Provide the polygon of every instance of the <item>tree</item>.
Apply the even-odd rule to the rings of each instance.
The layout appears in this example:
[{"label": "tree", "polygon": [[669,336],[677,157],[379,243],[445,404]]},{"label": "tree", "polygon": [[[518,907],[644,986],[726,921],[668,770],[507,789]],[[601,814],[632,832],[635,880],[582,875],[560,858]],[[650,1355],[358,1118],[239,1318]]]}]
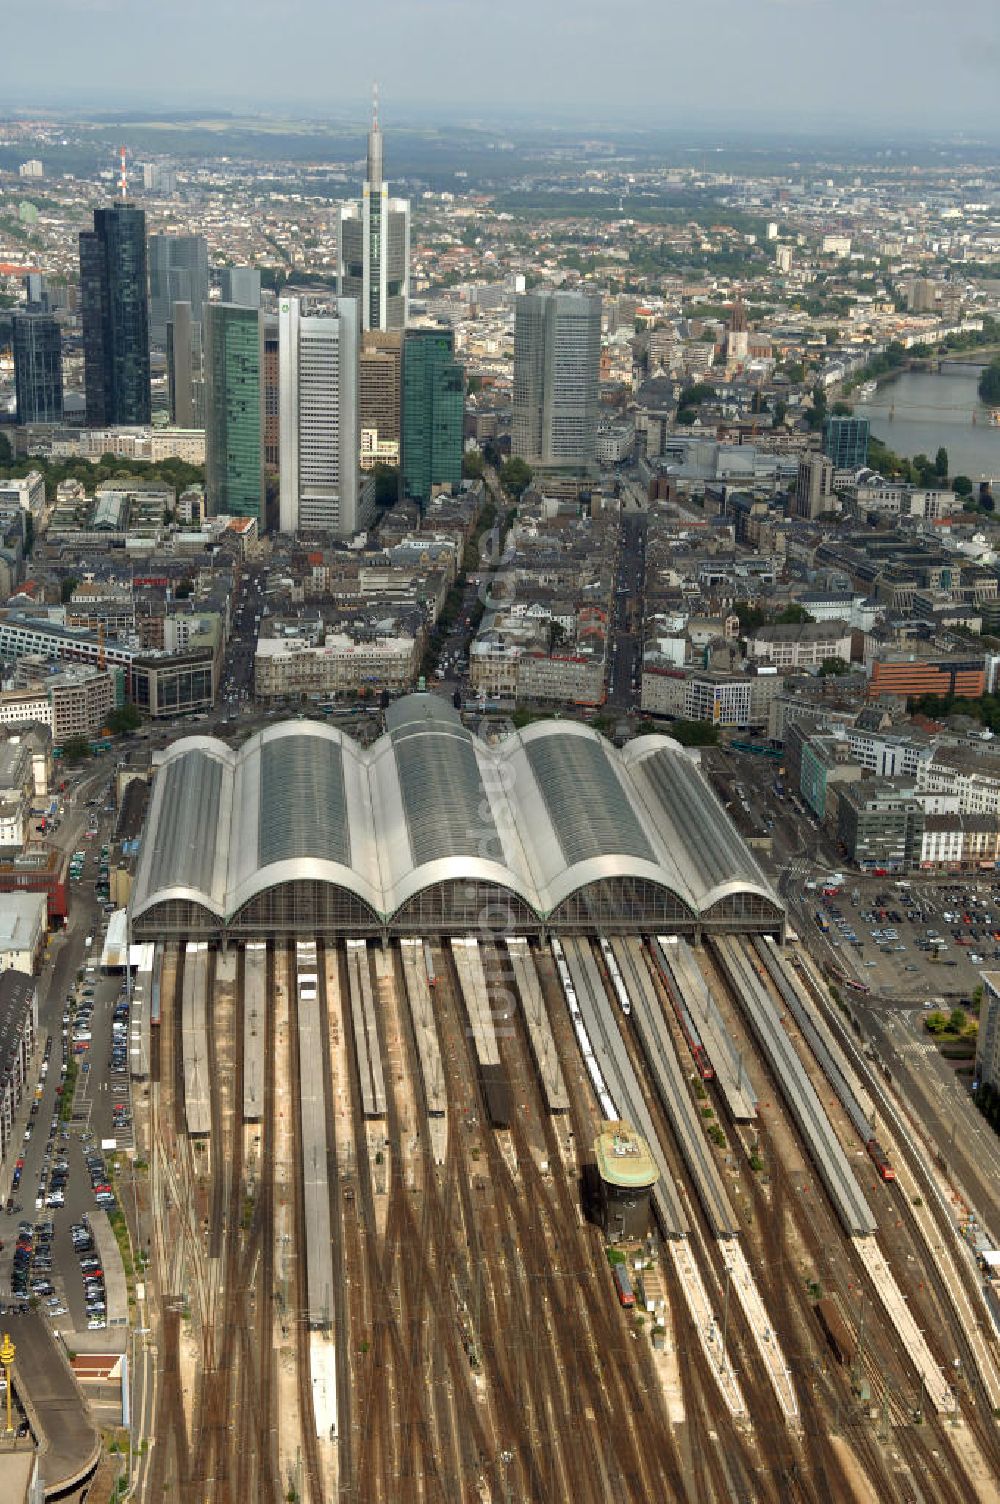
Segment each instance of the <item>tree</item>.
[{"label": "tree", "polygon": [[710,746],[717,745],[719,740],[719,729],[714,725],[705,721],[682,720],[673,721],[669,727],[669,735],[684,746]]},{"label": "tree", "polygon": [[1000,403],[1000,357],[996,357],[989,365],[985,367],[979,379],[978,388],[979,397],[984,403],[991,404]]},{"label": "tree", "polygon": [[717,394],[715,387],[708,383],[700,382],[691,385],[683,389],[679,400],[679,404],[687,407],[696,406],[714,400]]},{"label": "tree", "polygon": [[733,609],[739,620],[741,636],[748,637],[764,624],[767,618],[765,613],[760,607],[752,606],[744,602],[738,602]]},{"label": "tree", "polygon": [[832,405],[831,412],[832,416],[851,416],[853,412],[851,405],[843,400],[838,400]]},{"label": "tree", "polygon": [[76,576],[68,575],[62,582],[60,588],[60,594],[62,603],[67,604],[70,600],[75,589],[80,582]]},{"label": "tree", "polygon": [[8,436],[0,431],[0,463],[9,463],[13,458],[13,453]]},{"label": "tree", "polygon": [[25,557],[29,557],[33,549],[35,539],[34,518],[29,511],[25,518],[25,525],[24,548]]},{"label": "tree", "polygon": [[74,763],[84,760],[90,755],[90,746],[88,740],[82,736],[74,736],[66,739],[62,746],[62,756],[64,761]]},{"label": "tree", "polygon": [[967,497],[971,495],[973,490],[973,484],[970,478],[964,475],[958,475],[953,478],[952,487],[955,494],[962,497]]},{"label": "tree", "polygon": [[791,603],[773,619],[776,624],[781,625],[813,623],[814,619],[805,608],[796,603]]},{"label": "tree", "polygon": [[532,478],[532,471],[525,461],[518,457],[513,457],[504,463],[500,471],[500,480],[503,487],[518,500],[528,487]]},{"label": "tree", "polygon": [[122,735],[129,734],[137,729],[141,724],[141,715],[137,707],[132,703],[128,703],[122,707],[115,709],[108,715],[106,724],[109,730],[116,735]]},{"label": "tree", "polygon": [[957,1034],[961,1034],[965,1031],[968,1022],[967,1015],[962,1008],[956,1007],[951,1012],[949,1018],[948,1025],[949,1031]]},{"label": "tree", "polygon": [[949,459],[947,450],[944,446],[940,446],[937,451],[934,462],[934,469],[936,476],[939,480],[946,480],[949,473]]},{"label": "tree", "polygon": [[839,658],[835,657],[825,657],[822,662],[818,672],[821,677],[846,675],[849,671],[849,665]]},{"label": "tree", "polygon": [[462,465],[462,473],[464,478],[471,479],[481,479],[485,469],[485,462],[482,453],[477,450],[468,450],[463,454]]}]

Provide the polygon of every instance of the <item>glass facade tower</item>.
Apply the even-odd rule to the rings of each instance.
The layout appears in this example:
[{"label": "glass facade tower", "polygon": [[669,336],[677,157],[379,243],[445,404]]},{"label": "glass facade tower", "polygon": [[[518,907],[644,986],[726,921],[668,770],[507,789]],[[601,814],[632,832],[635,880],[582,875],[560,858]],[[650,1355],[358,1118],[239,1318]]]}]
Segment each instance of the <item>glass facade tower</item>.
[{"label": "glass facade tower", "polygon": [[200,235],[173,236],[151,235],[148,242],[150,298],[149,302],[150,340],[158,348],[166,348],[167,326],[171,318],[173,303],[184,302],[190,303],[194,322],[201,323],[203,305],[209,300],[208,242]]},{"label": "glass facade tower", "polygon": [[211,513],[258,518],[261,528],[265,525],[265,494],[263,456],[263,331],[260,311],[223,303],[209,303],[205,309],[204,342],[206,405],[206,494]]},{"label": "glass facade tower", "polygon": [[86,423],[92,427],[149,425],[151,409],[145,213],[124,201],[94,212],[94,230],[81,232],[79,239],[80,287],[86,397]]},{"label": "glass facade tower", "polygon": [[55,318],[45,313],[17,311],[13,314],[12,331],[17,420],[18,424],[61,423],[63,419],[63,390],[61,336],[59,325]]},{"label": "glass facade tower", "polygon": [[867,467],[870,425],[867,419],[844,416],[829,416],[824,420],[822,444],[823,453],[831,459],[835,470],[855,471]]},{"label": "glass facade tower", "polygon": [[427,505],[435,485],[457,484],[461,480],[463,444],[464,396],[464,367],[455,360],[453,331],[449,329],[417,328],[406,332],[403,343],[402,384],[402,475],[404,495]]},{"label": "glass facade tower", "polygon": [[383,140],[376,112],[368,138],[367,173],[360,200],[341,204],[338,220],[338,295],[355,299],[361,312],[363,332],[405,328],[409,299],[410,202],[389,197],[388,184],[382,179]]}]

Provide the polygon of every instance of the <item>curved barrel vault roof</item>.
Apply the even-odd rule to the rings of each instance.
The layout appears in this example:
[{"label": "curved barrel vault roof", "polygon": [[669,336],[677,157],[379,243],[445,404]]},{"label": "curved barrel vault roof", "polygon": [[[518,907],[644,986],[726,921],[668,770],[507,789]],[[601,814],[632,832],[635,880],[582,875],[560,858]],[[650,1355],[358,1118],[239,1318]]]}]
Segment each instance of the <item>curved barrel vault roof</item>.
[{"label": "curved barrel vault roof", "polygon": [[620,751],[588,727],[569,721],[543,721],[492,746],[470,733],[452,709],[432,694],[413,694],[389,707],[386,733],[368,750],[328,724],[295,719],[266,728],[235,750],[210,737],[187,737],[169,748],[157,773],[132,902],[134,918],[172,897],[191,900],[224,921],[266,889],[302,879],[329,882],[359,897],[386,921],[420,891],[447,881],[480,881],[507,887],[544,919],[575,891],[605,879],[638,878],[661,885],[696,918],[731,893],[755,893],[782,909],[779,900],[690,757],[670,737],[640,737]]}]

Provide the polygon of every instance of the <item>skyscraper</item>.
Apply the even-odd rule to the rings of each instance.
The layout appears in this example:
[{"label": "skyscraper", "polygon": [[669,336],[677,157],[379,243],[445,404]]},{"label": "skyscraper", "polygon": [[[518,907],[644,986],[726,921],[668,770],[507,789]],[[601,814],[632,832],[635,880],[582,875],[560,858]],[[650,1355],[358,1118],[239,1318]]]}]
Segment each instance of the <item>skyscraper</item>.
[{"label": "skyscraper", "polygon": [[833,480],[833,465],[826,455],[819,453],[810,453],[802,458],[799,463],[795,491],[792,501],[792,515],[808,520],[813,520],[834,505]]},{"label": "skyscraper", "polygon": [[279,389],[280,371],[278,317],[267,312],[264,316],[264,462],[267,473],[273,475],[278,473],[280,445],[280,394]]},{"label": "skyscraper", "polygon": [[170,236],[157,234],[149,236],[150,340],[159,349],[166,348],[166,330],[174,302],[186,302],[191,305],[193,321],[201,323],[202,307],[208,301],[209,283],[207,241],[200,235]]},{"label": "skyscraper", "polygon": [[459,483],[462,471],[464,401],[464,369],[454,356],[454,336],[451,328],[416,328],[406,331],[403,344],[402,391],[402,466],[403,494],[427,505],[434,485]]},{"label": "skyscraper", "polygon": [[81,232],[79,239],[81,302],[86,398],[86,423],[93,427],[149,424],[151,413],[145,212],[124,201],[94,211],[94,230]]},{"label": "skyscraper", "polygon": [[822,450],[831,460],[835,469],[856,471],[867,466],[870,431],[870,424],[867,419],[848,416],[829,416],[823,421]]},{"label": "skyscraper", "polygon": [[262,528],[265,523],[265,496],[263,458],[263,325],[259,311],[221,303],[208,303],[205,310],[206,451],[206,493],[211,512],[258,518]]},{"label": "skyscraper", "polygon": [[399,463],[401,392],[402,330],[368,331],[363,335],[359,361],[359,422],[362,438],[362,468],[381,460],[393,464]]},{"label": "skyscraper", "polygon": [[259,268],[237,266],[219,268],[220,295],[223,302],[233,303],[244,307],[259,308],[261,301],[261,277]]},{"label": "skyscraper", "polygon": [[172,422],[181,428],[202,428],[205,421],[203,345],[203,326],[201,320],[193,318],[191,305],[187,300],[173,303],[167,327],[167,366],[170,410]]},{"label": "skyscraper", "polygon": [[63,390],[61,336],[58,322],[49,314],[38,311],[18,311],[13,314],[12,330],[17,420],[18,424],[61,423],[63,418]]},{"label": "skyscraper", "polygon": [[589,470],[595,461],[598,420],[601,321],[601,299],[576,292],[533,292],[518,296],[516,303],[513,397],[513,453],[535,469]]},{"label": "skyscraper", "polygon": [[361,200],[341,204],[338,219],[338,294],[358,300],[362,329],[366,331],[405,328],[409,299],[410,206],[407,200],[391,198],[382,174],[383,150],[376,104],[368,140],[367,169]]},{"label": "skyscraper", "polygon": [[279,304],[280,502],[280,531],[320,531],[347,538],[367,523],[372,485],[359,486],[358,356],[359,352],[358,306],[352,298],[338,299],[335,316],[309,316],[296,297],[282,297]]}]

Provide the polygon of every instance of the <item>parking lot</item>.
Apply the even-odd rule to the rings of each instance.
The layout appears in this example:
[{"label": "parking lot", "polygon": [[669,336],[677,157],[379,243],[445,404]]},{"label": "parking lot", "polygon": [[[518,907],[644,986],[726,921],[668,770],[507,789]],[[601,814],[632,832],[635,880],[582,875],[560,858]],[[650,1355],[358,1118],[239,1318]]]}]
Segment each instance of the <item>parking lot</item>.
[{"label": "parking lot", "polygon": [[842,881],[818,882],[809,894],[813,902],[812,923],[836,955],[838,965],[879,992],[894,992],[922,998],[928,1005],[938,995],[970,994],[978,984],[980,971],[1000,966],[1000,893],[985,882],[899,880],[866,877],[847,872],[832,875]]}]

